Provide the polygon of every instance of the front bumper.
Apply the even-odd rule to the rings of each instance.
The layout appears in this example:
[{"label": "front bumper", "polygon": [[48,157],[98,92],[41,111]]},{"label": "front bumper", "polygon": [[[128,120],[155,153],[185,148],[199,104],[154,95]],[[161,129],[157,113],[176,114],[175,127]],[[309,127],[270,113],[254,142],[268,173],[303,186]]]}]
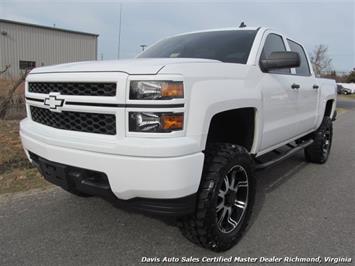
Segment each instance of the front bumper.
[{"label": "front bumper", "polygon": [[82,194],[99,196],[110,201],[119,207],[144,213],[161,215],[180,216],[194,212],[196,201],[196,193],[185,197],[170,199],[154,199],[137,197],[129,200],[120,200],[115,196],[111,190],[107,177],[104,173],[57,163],[58,162],[49,161],[29,151],[29,155],[32,162],[39,170],[46,180],[61,187],[66,190],[75,194],[80,193]]},{"label": "front bumper", "polygon": [[53,145],[39,140],[32,134],[28,134],[21,122],[21,128],[20,133],[23,146],[30,160],[29,151],[46,160],[68,166],[104,173],[107,177],[110,190],[114,196],[121,200],[127,200],[138,201],[142,199],[169,201],[183,199],[195,194],[198,189],[202,172],[204,156],[202,152],[195,153],[182,156],[170,157],[147,157],[127,156],[102,153]]}]

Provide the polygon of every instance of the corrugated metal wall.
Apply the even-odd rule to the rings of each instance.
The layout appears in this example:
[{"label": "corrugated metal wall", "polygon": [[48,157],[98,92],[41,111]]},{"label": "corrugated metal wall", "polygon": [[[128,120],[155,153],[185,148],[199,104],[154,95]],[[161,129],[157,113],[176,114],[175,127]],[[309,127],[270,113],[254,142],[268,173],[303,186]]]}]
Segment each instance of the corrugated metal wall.
[{"label": "corrugated metal wall", "polygon": [[5,22],[0,21],[0,72],[7,65],[11,65],[8,74],[15,77],[21,73],[19,66],[19,60],[30,61],[35,61],[37,66],[88,60],[97,60],[97,36],[63,31],[13,23]]}]

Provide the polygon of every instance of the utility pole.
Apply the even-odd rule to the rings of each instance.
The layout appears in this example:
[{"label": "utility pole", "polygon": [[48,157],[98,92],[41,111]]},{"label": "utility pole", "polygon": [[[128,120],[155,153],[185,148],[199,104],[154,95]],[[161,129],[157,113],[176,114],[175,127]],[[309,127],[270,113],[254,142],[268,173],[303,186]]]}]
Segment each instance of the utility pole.
[{"label": "utility pole", "polygon": [[139,46],[143,49],[141,50],[144,51],[146,49],[144,48],[148,46],[146,44],[142,44],[142,45]]},{"label": "utility pole", "polygon": [[120,53],[121,37],[121,32],[122,16],[122,3],[120,3],[120,9],[119,24],[118,40],[118,48],[117,59],[121,58],[120,57]]}]

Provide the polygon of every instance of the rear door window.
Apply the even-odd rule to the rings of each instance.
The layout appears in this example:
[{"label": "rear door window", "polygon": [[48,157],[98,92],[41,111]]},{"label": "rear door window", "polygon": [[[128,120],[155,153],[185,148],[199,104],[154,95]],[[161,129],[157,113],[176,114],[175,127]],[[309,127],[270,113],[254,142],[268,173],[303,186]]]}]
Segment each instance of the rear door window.
[{"label": "rear door window", "polygon": [[295,67],[296,73],[296,75],[305,76],[311,76],[310,69],[306,55],[304,50],[302,46],[299,44],[295,42],[288,39],[287,40],[290,47],[291,51],[296,52],[299,54],[300,58],[300,66],[296,68]]}]

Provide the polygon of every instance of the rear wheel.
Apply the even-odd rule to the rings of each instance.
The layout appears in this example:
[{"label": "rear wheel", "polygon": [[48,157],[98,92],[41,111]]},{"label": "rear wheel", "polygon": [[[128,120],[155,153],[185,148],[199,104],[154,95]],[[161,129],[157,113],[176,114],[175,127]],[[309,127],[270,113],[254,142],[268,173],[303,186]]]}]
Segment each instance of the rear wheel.
[{"label": "rear wheel", "polygon": [[214,251],[224,251],[229,249],[237,243],[246,227],[250,216],[254,200],[255,192],[255,181],[253,171],[253,162],[247,150],[240,146],[231,144],[222,143],[218,144],[211,144],[206,150],[206,156],[203,174],[199,190],[196,210],[194,214],[182,218],[179,223],[183,235],[196,244]]},{"label": "rear wheel", "polygon": [[332,125],[332,121],[330,117],[324,117],[324,118],[321,125],[318,130],[313,133],[313,136],[314,142],[304,150],[306,160],[310,162],[319,163],[324,163],[327,161],[331,149],[332,141],[333,130]]}]

